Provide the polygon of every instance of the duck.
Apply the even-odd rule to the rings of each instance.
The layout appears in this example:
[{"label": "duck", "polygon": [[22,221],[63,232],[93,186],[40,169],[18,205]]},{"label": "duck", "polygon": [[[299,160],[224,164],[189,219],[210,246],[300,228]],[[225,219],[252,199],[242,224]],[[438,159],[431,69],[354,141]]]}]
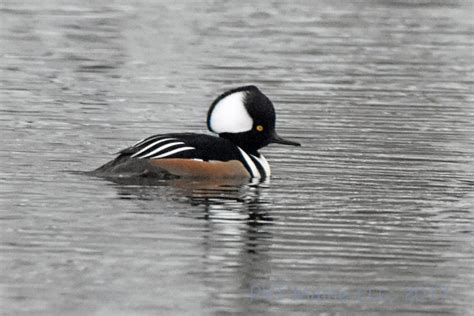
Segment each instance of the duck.
[{"label": "duck", "polygon": [[301,146],[300,143],[282,138],[275,131],[276,114],[273,104],[268,97],[254,85],[247,85],[228,90],[216,98],[212,103],[207,114],[207,128],[218,136],[188,132],[160,134],[151,136],[141,140],[133,145],[118,152],[117,157],[91,172],[95,175],[109,177],[142,177],[163,179],[174,178],[202,178],[211,179],[216,178],[265,179],[271,177],[271,167],[259,150],[270,144],[278,144],[294,146]]}]

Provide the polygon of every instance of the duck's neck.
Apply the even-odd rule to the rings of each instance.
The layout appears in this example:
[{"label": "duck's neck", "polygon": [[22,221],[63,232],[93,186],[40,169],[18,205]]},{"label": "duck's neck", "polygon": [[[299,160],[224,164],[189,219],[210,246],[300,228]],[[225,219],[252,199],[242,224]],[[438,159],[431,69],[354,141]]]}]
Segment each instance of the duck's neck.
[{"label": "duck's neck", "polygon": [[258,143],[254,140],[245,136],[237,134],[223,133],[219,135],[219,136],[228,140],[243,150],[247,153],[259,157],[260,155],[258,151],[261,147],[264,147],[259,143]]}]

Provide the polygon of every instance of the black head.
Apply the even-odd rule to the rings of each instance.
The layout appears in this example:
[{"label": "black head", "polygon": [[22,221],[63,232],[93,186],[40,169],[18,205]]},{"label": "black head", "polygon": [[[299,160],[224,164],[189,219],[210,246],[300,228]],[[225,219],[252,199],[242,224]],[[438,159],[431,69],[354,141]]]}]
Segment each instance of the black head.
[{"label": "black head", "polygon": [[292,141],[285,140],[277,135],[275,131],[275,111],[272,103],[256,86],[244,86],[227,91],[219,96],[212,104],[208,112],[207,123],[209,130],[220,135],[218,136],[228,139],[243,149],[248,152],[255,152],[259,149],[271,143],[277,143],[289,145],[300,146],[300,144]]}]

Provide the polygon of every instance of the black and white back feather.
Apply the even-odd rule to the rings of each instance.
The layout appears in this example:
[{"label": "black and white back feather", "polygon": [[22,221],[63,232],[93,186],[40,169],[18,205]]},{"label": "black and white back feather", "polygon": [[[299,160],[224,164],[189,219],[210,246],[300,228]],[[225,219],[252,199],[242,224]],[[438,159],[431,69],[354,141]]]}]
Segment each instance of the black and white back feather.
[{"label": "black and white back feather", "polygon": [[146,159],[175,158],[183,158],[177,154],[187,151],[191,151],[197,149],[194,147],[186,144],[185,140],[181,139],[178,137],[170,137],[170,135],[154,135],[138,142],[134,145],[119,152],[121,156],[125,155],[131,158]]},{"label": "black and white back feather", "polygon": [[203,134],[187,133],[156,135],[143,139],[132,146],[120,151],[116,159],[109,164],[113,166],[117,166],[127,161],[135,160],[168,159],[172,158],[185,159],[190,159],[209,162],[218,161],[225,161],[236,160],[241,161],[252,177],[257,178],[262,178],[270,176],[270,168],[265,158],[257,152],[253,153],[248,153],[228,140],[223,138]]}]

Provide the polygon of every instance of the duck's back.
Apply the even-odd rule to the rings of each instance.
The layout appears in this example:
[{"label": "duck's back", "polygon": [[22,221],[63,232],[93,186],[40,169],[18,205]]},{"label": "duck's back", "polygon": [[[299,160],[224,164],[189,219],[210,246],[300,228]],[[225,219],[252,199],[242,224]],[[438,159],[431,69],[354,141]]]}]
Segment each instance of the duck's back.
[{"label": "duck's back", "polygon": [[93,171],[94,174],[101,176],[119,177],[124,176],[144,176],[160,178],[181,177],[251,177],[248,169],[243,162],[242,152],[235,144],[223,138],[202,134],[186,133],[167,134],[155,135],[142,140],[132,146],[121,151],[115,159]]}]

